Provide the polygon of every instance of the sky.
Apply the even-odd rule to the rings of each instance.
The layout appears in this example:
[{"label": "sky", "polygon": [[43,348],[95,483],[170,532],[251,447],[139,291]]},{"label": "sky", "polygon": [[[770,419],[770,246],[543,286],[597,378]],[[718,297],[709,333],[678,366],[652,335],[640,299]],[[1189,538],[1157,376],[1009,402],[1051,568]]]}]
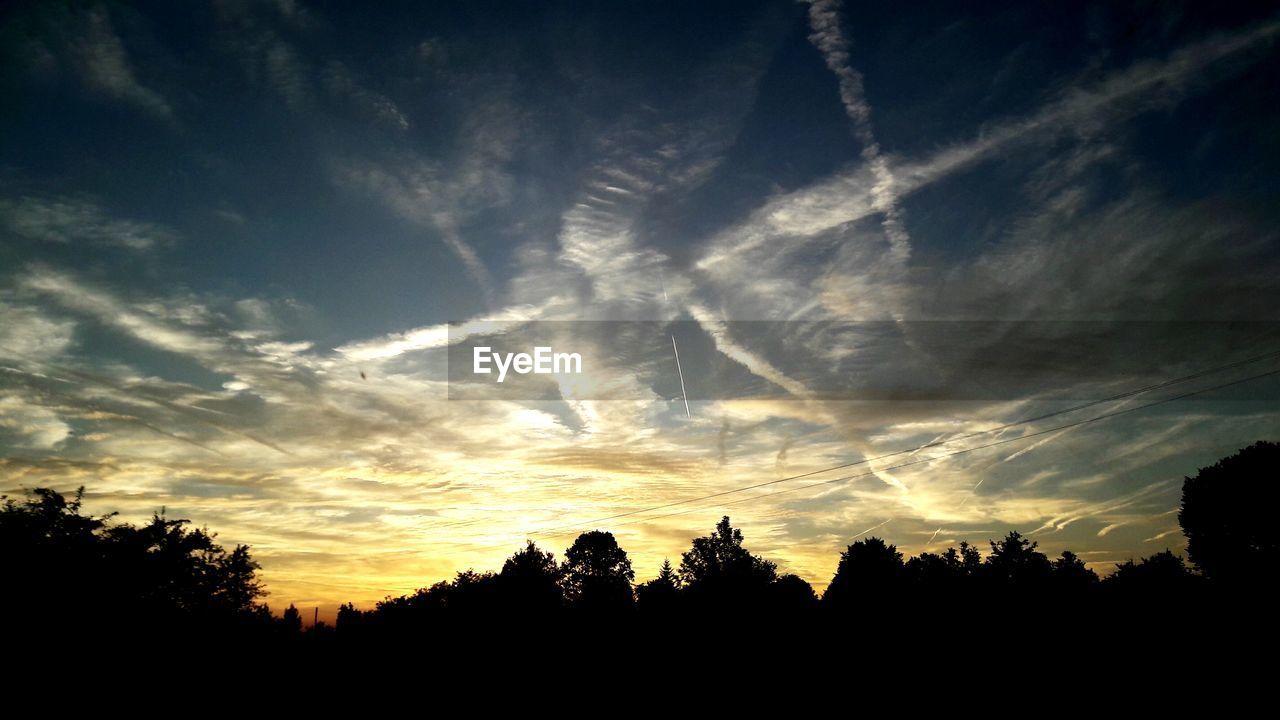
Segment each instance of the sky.
[{"label": "sky", "polygon": [[[141,522],[162,509],[253,548],[274,606],[366,606],[471,569],[495,569],[528,538],[560,555],[579,531],[612,530],[645,580],[727,513],[755,551],[823,589],[847,543],[874,533],[909,555],[1020,530],[1053,555],[1069,547],[1101,574],[1126,559],[1186,548],[1176,520],[1182,477],[1254,441],[1280,437],[1279,345],[1280,18],[1263,3],[862,3],[812,2],[333,3],[224,1],[211,3],[7,2],[0,16],[0,493],[85,486],[88,510]],[[584,372],[495,383],[466,366],[477,344],[515,351],[545,345],[582,355]]]}]

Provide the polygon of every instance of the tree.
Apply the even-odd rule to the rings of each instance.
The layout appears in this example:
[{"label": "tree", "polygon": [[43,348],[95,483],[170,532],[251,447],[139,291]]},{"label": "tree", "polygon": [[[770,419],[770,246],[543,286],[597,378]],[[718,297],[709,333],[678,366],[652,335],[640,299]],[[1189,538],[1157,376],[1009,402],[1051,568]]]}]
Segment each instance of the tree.
[{"label": "tree", "polygon": [[217,604],[234,611],[247,611],[252,609],[256,600],[266,594],[256,575],[261,566],[251,558],[248,545],[238,545],[231,553],[220,556],[216,560],[217,571],[214,584],[215,600]]},{"label": "tree", "polygon": [[1195,477],[1184,478],[1179,522],[1188,540],[1187,550],[1189,557],[1206,577],[1225,582],[1241,582],[1270,577],[1280,568],[1280,537],[1272,532],[1272,510],[1280,499],[1280,445],[1270,442],[1258,442],[1208,467],[1201,468]]},{"label": "tree", "polygon": [[679,577],[669,561],[664,559],[658,576],[654,579],[640,585],[636,588],[636,598],[639,608],[646,611],[666,611],[672,608],[676,602],[679,594],[680,584]]},{"label": "tree", "polygon": [[823,597],[823,603],[835,607],[849,607],[857,604],[860,596],[875,594],[879,595],[896,593],[904,570],[902,554],[892,545],[877,537],[871,537],[851,543],[842,554],[834,576]]},{"label": "tree", "polygon": [[670,588],[673,590],[678,590],[680,586],[680,579],[668,559],[664,558],[663,564],[660,568],[660,572],[653,582]]},{"label": "tree", "polygon": [[599,530],[582,533],[565,553],[565,560],[561,569],[563,586],[566,598],[573,605],[586,609],[604,609],[630,606],[633,602],[632,583],[635,574],[627,554],[618,544],[612,533]]},{"label": "tree", "polygon": [[904,574],[910,583],[922,589],[933,590],[947,588],[955,584],[961,576],[960,558],[955,548],[950,548],[941,555],[925,552],[907,560],[904,567]]},{"label": "tree", "polygon": [[729,516],[724,516],[710,535],[694,539],[690,550],[682,555],[679,574],[682,585],[692,594],[703,598],[714,597],[721,600],[753,601],[762,598],[769,585],[776,579],[776,565],[752,554],[743,545],[743,534],[731,526]]},{"label": "tree", "polygon": [[553,553],[540,550],[532,541],[528,541],[526,547],[508,558],[497,578],[497,585],[502,602],[518,609],[540,611],[555,609],[563,605],[563,595],[560,584],[561,572]]},{"label": "tree", "polygon": [[[975,577],[981,572],[982,564],[982,558],[979,550],[971,545],[966,541],[962,541],[959,546],[959,561],[962,573],[965,577]],[[955,552],[949,548],[948,553]]]},{"label": "tree", "polygon": [[1108,585],[1131,591],[1164,593],[1188,587],[1196,579],[1181,558],[1167,549],[1154,555],[1144,558],[1138,564],[1131,560],[1117,566],[1115,571],[1107,579]]},{"label": "tree", "polygon": [[818,603],[818,597],[810,584],[802,578],[794,574],[783,574],[771,585],[772,603],[774,609],[783,613],[791,613],[808,611],[816,607]]},{"label": "tree", "polygon": [[1098,577],[1076,554],[1069,550],[1064,550],[1060,557],[1053,561],[1052,572],[1055,583],[1061,587],[1075,589],[1088,587],[1098,582]]},{"label": "tree", "polygon": [[346,603],[339,606],[335,622],[335,629],[340,632],[349,632],[358,630],[363,626],[365,618],[365,614],[359,610],[351,603]]},{"label": "tree", "polygon": [[259,619],[263,606],[257,602],[265,593],[256,575],[259,568],[246,545],[227,552],[206,529],[191,529],[186,519],[169,519],[162,511],[143,527],[110,523],[112,516],[93,517],[82,512],[83,488],[70,500],[52,490],[37,487],[22,501],[6,498],[0,509],[0,564],[10,585],[24,590],[2,598],[6,608],[26,616],[39,615],[57,617],[71,611],[84,622],[123,625],[189,621],[194,618],[245,621]]},{"label": "tree", "polygon": [[1047,556],[1037,550],[1037,543],[1026,538],[1016,531],[1012,531],[1000,542],[990,541],[991,553],[986,560],[985,568],[987,576],[996,583],[1024,588],[1044,585],[1052,574],[1052,565]]},{"label": "tree", "polygon": [[281,625],[288,633],[300,633],[302,628],[302,621],[300,613],[296,607],[291,603],[287,609],[283,612],[281,619]]}]

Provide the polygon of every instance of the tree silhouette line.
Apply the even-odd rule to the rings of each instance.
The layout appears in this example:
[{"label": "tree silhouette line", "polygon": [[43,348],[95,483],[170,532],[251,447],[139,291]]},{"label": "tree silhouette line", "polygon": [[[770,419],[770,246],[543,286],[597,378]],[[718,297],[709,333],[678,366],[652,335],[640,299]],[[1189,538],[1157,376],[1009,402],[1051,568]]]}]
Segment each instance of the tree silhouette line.
[{"label": "tree silhouette line", "polygon": [[[1120,564],[1102,579],[1069,549],[1052,559],[1016,530],[990,543],[987,553],[966,542],[940,552],[924,552],[909,558],[880,537],[867,537],[848,544],[822,597],[798,575],[779,573],[776,564],[747,550],[742,532],[724,516],[707,536],[695,538],[676,566],[665,560],[656,578],[636,585],[632,562],[611,533],[596,529],[578,535],[561,560],[531,541],[508,558],[497,572],[462,571],[455,577],[362,610],[349,603],[340,607],[334,627],[318,626],[305,635],[386,637],[413,631],[457,632],[481,623],[523,622],[532,617],[599,620],[741,617],[871,619],[885,607],[924,609],[973,601],[976,607],[999,606],[1007,618],[1018,611],[1069,606],[1077,612],[1112,611],[1151,601],[1235,595],[1264,586],[1280,566],[1280,547],[1269,515],[1280,493],[1276,480],[1280,445],[1260,441],[1184,479],[1178,519],[1188,540],[1189,563],[1168,550]],[[7,580],[0,600],[7,618],[24,618],[37,625],[71,622],[82,629],[113,630],[162,627],[242,632],[257,636],[289,637],[303,634],[301,613],[291,605],[277,618],[270,609],[248,546],[224,549],[210,532],[160,513],[140,527],[114,521],[114,515],[96,517],[83,512],[83,488],[70,498],[40,487],[21,499],[5,498],[0,510],[0,571]]]}]

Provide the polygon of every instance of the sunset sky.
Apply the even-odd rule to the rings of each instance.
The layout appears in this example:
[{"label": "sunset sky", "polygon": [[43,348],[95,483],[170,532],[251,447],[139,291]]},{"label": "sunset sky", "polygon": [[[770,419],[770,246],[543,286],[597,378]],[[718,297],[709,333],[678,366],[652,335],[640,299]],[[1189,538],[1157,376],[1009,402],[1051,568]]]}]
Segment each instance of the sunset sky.
[{"label": "sunset sky", "polygon": [[[254,548],[274,606],[367,606],[470,569],[493,570],[528,538],[560,555],[580,530],[612,530],[645,580],[727,513],[755,551],[823,588],[848,542],[874,533],[909,555],[1022,530],[1053,555],[1069,547],[1101,573],[1123,560],[1186,546],[1175,518],[1183,476],[1258,439],[1280,440],[1280,375],[1248,379],[1280,368],[1280,319],[1280,51],[1280,19],[1262,3],[554,3],[7,2],[0,16],[0,489],[86,487],[89,510],[140,522],[161,509]],[[478,341],[528,351],[537,343],[582,354],[584,373],[498,387],[457,362]],[[1209,370],[1181,383],[983,434],[976,433]],[[859,465],[751,489],[743,488],[862,460]]]}]

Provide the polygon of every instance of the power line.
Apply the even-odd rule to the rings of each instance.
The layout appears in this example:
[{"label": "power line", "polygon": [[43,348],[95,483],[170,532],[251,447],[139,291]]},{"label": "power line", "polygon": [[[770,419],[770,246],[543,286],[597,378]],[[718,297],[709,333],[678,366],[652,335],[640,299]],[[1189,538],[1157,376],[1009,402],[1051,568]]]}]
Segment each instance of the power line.
[{"label": "power line", "polygon": [[[994,427],[924,444],[919,446],[786,477],[655,506],[628,511],[592,520],[550,527],[529,534],[534,535],[554,534],[562,530],[597,524],[631,516],[703,501],[821,474],[907,454],[913,454],[923,450],[995,433],[1014,427],[1032,423],[1142,394],[1275,357],[1280,356],[1280,350],[1259,355],[1146,386],[1048,413],[1007,423]],[[1016,437],[1002,442],[1032,437],[1044,433]],[[1168,400],[1174,400],[1203,392],[1198,391],[1188,395],[1176,396]],[[1144,405],[1134,409],[1146,408],[1152,405]],[[1111,415],[1097,417],[1102,420]]]}]

